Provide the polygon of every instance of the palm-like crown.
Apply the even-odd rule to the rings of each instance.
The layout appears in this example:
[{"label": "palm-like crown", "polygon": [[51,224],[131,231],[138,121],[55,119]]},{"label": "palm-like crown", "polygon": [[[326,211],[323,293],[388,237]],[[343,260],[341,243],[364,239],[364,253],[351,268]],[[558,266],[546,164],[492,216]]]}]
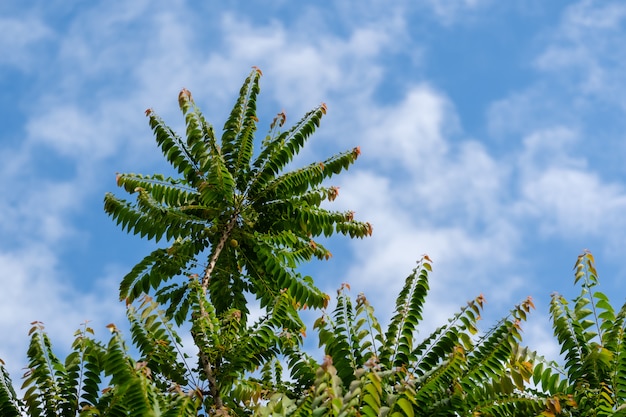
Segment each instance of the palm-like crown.
[{"label": "palm-like crown", "polygon": [[[312,258],[328,258],[331,254],[314,238],[338,232],[353,237],[363,237],[372,233],[371,224],[353,220],[353,212],[334,212],[320,207],[324,200],[335,200],[338,188],[323,186],[324,180],[344,170],[356,160],[360,152],[358,147],[293,171],[284,170],[318,126],[327,109],[324,103],[309,112],[289,130],[281,131],[286,118],[283,112],[274,119],[257,155],[253,146],[257,126],[256,105],[261,71],[255,67],[243,84],[239,97],[226,122],[220,140],[195,104],[189,91],[184,89],[180,92],[179,103],[186,120],[186,139],[181,138],[150,109],[146,112],[158,144],[167,159],[180,174],[181,178],[167,178],[161,175],[119,174],[117,184],[138,197],[135,203],[119,199],[110,193],[105,196],[105,211],[130,232],[158,241],[164,237],[171,242],[169,247],[153,251],[122,280],[119,297],[130,302],[153,287],[162,300],[170,301],[178,322],[183,321],[187,311],[188,284],[178,283],[164,287],[163,283],[178,275],[197,276],[218,314],[234,308],[246,314],[245,292],[255,294],[263,306],[268,305],[283,291],[288,291],[301,306],[322,307],[329,297],[314,286],[312,280],[295,272],[296,265]],[[196,265],[203,265],[201,275],[192,275]]]}]

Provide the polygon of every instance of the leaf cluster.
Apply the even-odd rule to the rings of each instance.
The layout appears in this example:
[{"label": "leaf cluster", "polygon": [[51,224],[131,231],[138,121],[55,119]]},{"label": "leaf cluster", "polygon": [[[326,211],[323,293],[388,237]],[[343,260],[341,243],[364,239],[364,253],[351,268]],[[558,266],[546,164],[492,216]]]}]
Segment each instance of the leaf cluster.
[{"label": "leaf cluster", "polygon": [[564,360],[562,364],[551,362],[538,363],[535,369],[533,379],[534,383],[553,396],[550,411],[545,415],[598,416],[626,416],[626,303],[616,310],[612,305],[607,295],[598,290],[599,281],[594,258],[590,252],[586,251],[578,256],[574,269],[574,283],[581,287],[581,293],[570,302],[558,293],[553,293],[550,305],[550,313],[555,337],[561,347],[561,354]]},{"label": "leaf cluster", "polygon": [[359,295],[355,302],[345,293],[349,286],[345,283],[338,292],[336,307],[332,313],[325,313],[315,323],[326,358],[318,370],[312,369],[310,360],[291,361],[292,370],[300,379],[309,377],[310,390],[299,399],[289,399],[282,393],[275,395],[267,405],[257,410],[258,416],[277,415],[303,416],[307,415],[332,416],[403,416],[426,415],[432,416],[471,415],[493,416],[536,415],[545,409],[543,397],[524,392],[532,375],[533,367],[528,350],[519,348],[520,324],[534,306],[530,298],[513,308],[509,315],[484,334],[480,335],[477,326],[484,303],[482,295],[470,301],[446,323],[421,341],[416,337],[428,290],[428,275],[432,268],[430,259],[425,255],[414,271],[408,276],[396,302],[395,312],[385,332],[374,314],[374,310],[364,295]]},{"label": "leaf cluster", "polygon": [[[245,293],[253,293],[266,307],[286,288],[302,306],[323,307],[327,302],[327,296],[314,286],[310,278],[300,276],[294,269],[300,263],[314,258],[329,259],[331,253],[314,238],[339,233],[353,237],[365,237],[373,231],[370,224],[354,220],[353,212],[334,212],[321,207],[323,201],[336,199],[338,188],[324,185],[324,181],[346,169],[356,160],[360,151],[356,148],[293,171],[285,169],[318,127],[327,109],[324,103],[309,112],[291,128],[282,130],[286,117],[283,112],[274,119],[258,153],[253,152],[257,125],[256,104],[261,73],[256,67],[246,79],[219,138],[196,105],[189,91],[183,89],[178,98],[186,124],[185,138],[178,136],[152,109],[146,112],[158,145],[166,158],[179,174],[179,178],[167,178],[161,175],[118,174],[116,183],[127,192],[137,196],[134,203],[109,194],[105,196],[104,210],[126,231],[156,241],[166,239],[170,244],[147,255],[121,282],[120,297],[131,302],[145,293],[163,288],[165,282],[182,275],[198,277],[219,315],[233,308],[240,310],[245,318],[247,314]],[[157,294],[162,303],[169,298],[179,311],[177,322],[182,322],[189,307],[185,294],[187,282],[178,283]],[[194,269],[201,266],[203,274],[193,275]]]},{"label": "leaf cluster", "polygon": [[133,415],[156,416],[188,416],[197,406],[198,399],[181,393],[163,390],[154,378],[153,372],[146,361],[132,359],[124,342],[115,326],[109,325],[112,335],[107,345],[93,339],[93,330],[86,324],[76,332],[71,352],[64,361],[60,360],[52,350],[50,341],[41,322],[34,322],[30,332],[31,340],[27,354],[29,362],[22,387],[25,393],[22,400],[17,398],[12,391],[10,400],[1,402],[3,415],[55,416],[122,416]]},{"label": "leaf cluster", "polygon": [[[550,311],[555,336],[562,349],[564,364],[549,361],[521,345],[521,324],[534,307],[532,298],[525,299],[485,333],[477,328],[485,302],[482,294],[471,300],[446,322],[424,338],[418,338],[429,288],[430,258],[425,255],[404,282],[389,323],[382,327],[365,295],[350,298],[347,283],[338,290],[333,311],[328,310],[330,297],[315,286],[312,278],[298,274],[296,266],[313,259],[328,259],[332,254],[317,240],[338,233],[357,239],[372,234],[371,224],[354,220],[354,213],[327,210],[322,203],[336,199],[339,190],[325,182],[348,167],[359,157],[359,147],[294,170],[287,169],[316,129],[327,110],[324,103],[309,112],[290,128],[283,129],[287,117],[282,111],[273,120],[259,150],[253,149],[258,121],[256,109],[261,71],[255,67],[245,80],[219,138],[186,89],[181,90],[178,101],[185,120],[185,135],[177,135],[151,108],[146,114],[160,150],[179,176],[117,174],[117,185],[135,198],[132,202],[107,193],[103,209],[127,232],[165,244],[142,259],[120,282],[120,299],[126,302],[135,360],[116,325],[108,325],[112,335],[107,343],[97,341],[87,323],[79,329],[65,361],[56,356],[42,323],[32,322],[22,397],[18,396],[0,360],[0,416],[195,416],[199,415],[264,416],[598,416],[626,416],[626,304],[615,310],[606,295],[597,290],[599,282],[592,254],[586,251],[576,259],[574,282],[582,291],[571,303],[557,293],[552,296]],[[324,357],[320,364],[302,349],[306,331],[299,312],[307,307],[324,309],[314,325]],[[194,345],[191,351],[178,334],[186,325]],[[254,296],[261,306],[254,321],[247,305]]]},{"label": "leaf cluster", "polygon": [[[337,233],[360,238],[372,234],[372,225],[354,219],[353,211],[335,212],[321,206],[337,197],[339,188],[326,185],[326,180],[348,168],[361,152],[356,148],[291,171],[288,166],[319,126],[328,108],[322,104],[309,112],[290,128],[283,129],[287,116],[282,112],[274,118],[259,150],[253,149],[258,121],[256,108],[261,70],[254,68],[245,80],[219,137],[196,105],[189,90],[182,89],[178,99],[186,127],[184,135],[177,135],[151,108],[146,112],[158,146],[179,176],[172,178],[161,175],[117,174],[117,184],[136,199],[129,202],[110,193],[105,196],[104,209],[125,231],[158,242],[166,239],[167,246],[155,250],[138,263],[121,281],[120,298],[130,306],[138,303],[143,315],[158,309],[146,307],[154,301],[166,309],[151,323],[132,323],[133,342],[143,348],[152,340],[163,340],[162,334],[156,335],[150,326],[160,324],[170,337],[173,331],[167,320],[179,326],[191,321],[191,333],[199,358],[196,370],[201,375],[195,385],[204,385],[206,408],[222,412],[237,410],[243,401],[258,400],[259,385],[252,387],[243,378],[258,368],[276,362],[277,355],[299,344],[304,330],[298,311],[304,308],[319,308],[327,305],[329,297],[314,285],[312,278],[300,275],[296,269],[299,264],[314,259],[328,259],[332,255],[316,238]],[[163,386],[187,383],[182,376],[184,368],[172,362],[176,352],[169,344],[149,349],[149,364],[164,377]],[[249,301],[253,297],[259,300],[262,317],[255,323],[249,323]]]}]

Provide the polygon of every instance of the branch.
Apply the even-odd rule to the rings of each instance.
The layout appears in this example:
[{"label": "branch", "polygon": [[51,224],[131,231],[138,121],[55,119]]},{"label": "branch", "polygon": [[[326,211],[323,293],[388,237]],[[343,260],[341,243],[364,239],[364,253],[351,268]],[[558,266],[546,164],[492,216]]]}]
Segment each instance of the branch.
[{"label": "branch", "polygon": [[203,294],[206,294],[207,289],[209,284],[212,273],[215,268],[218,259],[225,245],[231,234],[233,229],[237,222],[238,216],[238,212],[235,212],[232,216],[230,221],[226,227],[217,245],[203,276],[202,281],[202,286]]},{"label": "branch", "polygon": [[223,408],[223,403],[218,385],[215,376],[213,372],[213,368],[207,355],[200,349],[199,354],[200,359],[203,370],[207,378],[209,385],[209,393],[214,401],[215,408],[219,410]]},{"label": "branch", "polygon": [[[217,262],[226,242],[230,236],[237,222],[238,212],[235,212],[232,216],[230,221],[225,228],[206,269],[203,276],[201,285],[203,298],[200,303],[200,317],[197,319],[204,319],[207,315],[204,306],[204,301],[212,273],[215,268]],[[203,350],[203,342],[199,339],[200,335],[193,334],[194,341],[199,350],[199,357],[202,368],[209,384],[209,393],[213,399],[216,410],[223,410],[224,405],[222,400],[220,391],[211,361],[207,354]]]}]

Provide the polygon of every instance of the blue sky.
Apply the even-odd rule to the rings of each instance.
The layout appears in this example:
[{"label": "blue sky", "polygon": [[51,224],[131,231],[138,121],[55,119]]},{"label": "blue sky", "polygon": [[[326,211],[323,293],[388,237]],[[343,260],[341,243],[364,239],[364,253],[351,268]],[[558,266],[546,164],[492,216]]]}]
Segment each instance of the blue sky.
[{"label": "blue sky", "polygon": [[209,120],[219,129],[252,65],[262,68],[259,134],[263,134],[275,114],[284,109],[290,123],[323,101],[330,112],[296,164],[304,164],[359,145],[363,154],[355,166],[333,182],[342,188],[333,208],[354,210],[358,218],[374,223],[374,235],[366,240],[331,239],[332,260],[304,268],[329,293],[349,281],[354,294],[364,291],[384,319],[391,313],[397,292],[420,256],[427,252],[435,263],[422,334],[442,323],[466,301],[482,293],[486,296],[485,328],[530,294],[538,307],[525,327],[525,341],[552,358],[558,354],[546,316],[551,292],[574,296],[572,268],[577,255],[586,247],[595,254],[603,290],[617,306],[624,302],[626,223],[626,4],[620,1],[457,0],[309,2],[267,1],[200,2],[182,1],[84,2],[11,0],[0,3],[0,103],[2,126],[0,133],[0,213],[0,355],[17,381],[24,365],[29,322],[43,320],[60,352],[70,345],[73,331],[88,319],[98,335],[107,338],[106,323],[125,323],[123,306],[117,301],[117,285],[122,276],[154,246],[120,231],[101,209],[104,192],[116,191],[115,172],[168,172],[143,114],[150,106],[177,130],[183,123],[177,104],[178,90],[187,87]]}]

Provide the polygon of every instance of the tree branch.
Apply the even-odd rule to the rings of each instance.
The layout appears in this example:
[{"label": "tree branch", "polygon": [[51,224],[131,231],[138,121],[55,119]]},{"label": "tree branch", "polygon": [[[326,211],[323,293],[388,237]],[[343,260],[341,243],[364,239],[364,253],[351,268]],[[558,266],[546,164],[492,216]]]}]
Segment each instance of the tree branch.
[{"label": "tree branch", "polygon": [[236,225],[239,213],[235,212],[232,216],[230,221],[225,228],[206,269],[203,276],[202,281],[202,286],[203,292],[205,295],[209,284],[212,273],[215,267],[221,253],[234,228],[235,224]]},{"label": "tree branch", "polygon": [[[215,373],[215,369],[208,356],[202,349],[203,344],[202,341],[197,339],[201,335],[193,334],[194,341],[199,350],[199,357],[201,366],[209,384],[209,394],[212,398],[214,403],[215,409],[222,414],[225,410],[217,380]],[[237,222],[239,212],[235,212],[226,226],[215,249],[207,267],[204,272],[201,285],[203,294],[206,298],[206,294],[213,270],[214,270],[219,257]],[[200,306],[200,315],[199,320],[205,319],[207,315],[204,306],[204,300],[202,300]]]}]

